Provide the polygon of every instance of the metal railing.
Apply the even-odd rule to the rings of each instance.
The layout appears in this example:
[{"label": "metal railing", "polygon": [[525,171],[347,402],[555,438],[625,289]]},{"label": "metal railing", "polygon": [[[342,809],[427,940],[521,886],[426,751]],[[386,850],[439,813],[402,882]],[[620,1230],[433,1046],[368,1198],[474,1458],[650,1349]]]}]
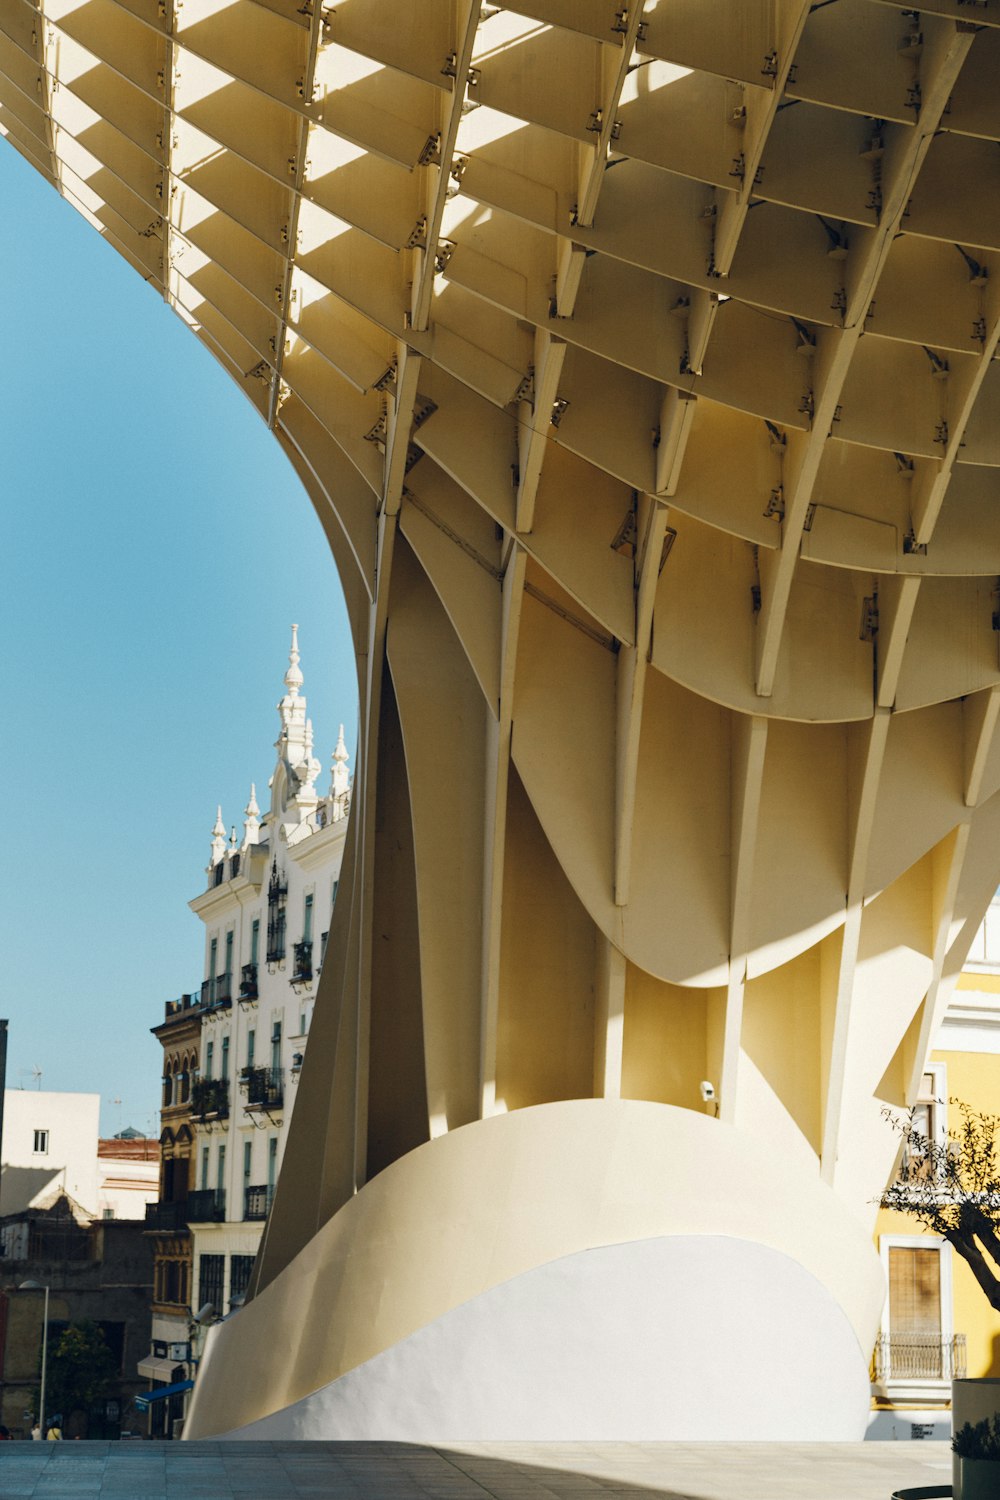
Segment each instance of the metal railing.
[{"label": "metal railing", "polygon": [[273,1187],[266,1185],[249,1185],[244,1188],[244,1220],[265,1220],[269,1211],[273,1198]]},{"label": "metal railing", "polygon": [[239,999],[253,999],[258,997],[258,967],[256,963],[250,963],[242,966],[240,984]]},{"label": "metal railing", "polygon": [[147,1229],[169,1231],[176,1231],[186,1227],[188,1220],[188,1202],[158,1201],[146,1205],[145,1214],[145,1224]]},{"label": "metal railing", "polygon": [[191,1120],[202,1120],[208,1117],[227,1118],[229,1113],[229,1079],[209,1079],[199,1078],[193,1083],[191,1091]]},{"label": "metal railing", "polygon": [[225,1189],[202,1189],[189,1193],[187,1201],[187,1218],[189,1223],[220,1222],[225,1221]]},{"label": "metal railing", "polygon": [[293,944],[293,961],[292,982],[305,982],[311,980],[313,976],[312,956],[313,948],[312,940],[303,940]]},{"label": "metal railing", "polygon": [[964,1378],[966,1374],[966,1337],[961,1333],[948,1340],[939,1336],[918,1334],[888,1336],[883,1334],[877,1338],[873,1359],[875,1383],[879,1385],[925,1380],[944,1381]]},{"label": "metal railing", "polygon": [[283,1069],[248,1067],[241,1070],[240,1085],[246,1092],[245,1106],[246,1110],[276,1108],[281,1106],[283,1098]]},{"label": "metal railing", "polygon": [[203,1008],[224,1007],[231,1006],[232,996],[232,976],[227,973],[203,980],[201,987],[201,1003]]}]

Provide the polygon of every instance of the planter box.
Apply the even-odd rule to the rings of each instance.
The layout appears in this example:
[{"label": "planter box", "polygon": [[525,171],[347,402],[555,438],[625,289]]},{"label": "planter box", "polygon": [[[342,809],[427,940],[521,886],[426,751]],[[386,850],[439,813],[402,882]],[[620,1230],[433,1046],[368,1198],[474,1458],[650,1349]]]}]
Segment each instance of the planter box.
[{"label": "planter box", "polygon": [[[1000,1379],[987,1378],[953,1380],[953,1431],[957,1432],[967,1423],[975,1424],[1000,1412]],[[961,1459],[953,1453],[953,1500],[996,1500],[1000,1493],[1000,1461]]]},{"label": "planter box", "polygon": [[963,1458],[956,1458],[955,1465],[957,1470],[956,1481],[953,1491],[956,1500],[996,1500],[1000,1493],[1000,1461]]}]

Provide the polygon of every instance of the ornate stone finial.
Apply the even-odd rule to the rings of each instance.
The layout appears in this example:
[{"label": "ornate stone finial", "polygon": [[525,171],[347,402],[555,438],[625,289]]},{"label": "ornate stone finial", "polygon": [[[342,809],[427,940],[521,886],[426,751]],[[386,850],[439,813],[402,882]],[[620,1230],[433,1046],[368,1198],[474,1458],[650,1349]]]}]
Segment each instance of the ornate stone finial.
[{"label": "ornate stone finial", "polygon": [[298,648],[298,624],[293,624],[291,628],[292,632],[291,645],[289,655],[289,666],[285,674],[284,681],[287,688],[289,697],[296,698],[304,682],[303,675],[299,666],[300,654]]},{"label": "ornate stone finial", "polygon": [[296,798],[307,801],[316,799],[315,780],[321,769],[321,763],[312,756],[313,740],[313,731],[311,719],[306,718],[302,738],[302,758],[292,767],[297,783]]},{"label": "ornate stone finial", "polygon": [[238,849],[236,830],[236,826],[235,824],[231,826],[229,845],[229,852],[233,853]]},{"label": "ornate stone finial", "polygon": [[244,812],[244,834],[241,847],[244,850],[259,843],[260,819],[260,811],[256,798],[255,784],[251,783],[250,797]]},{"label": "ornate stone finial", "polygon": [[221,804],[217,808],[217,815],[212,833],[210,867],[214,867],[226,857],[227,849],[225,829],[221,813]]},{"label": "ornate stone finial", "polygon": [[333,755],[333,762],[331,773],[330,797],[334,805],[334,818],[338,819],[346,815],[350,793],[350,777],[347,769],[348,753],[344,738],[344,728],[342,723],[339,728],[338,740]]}]

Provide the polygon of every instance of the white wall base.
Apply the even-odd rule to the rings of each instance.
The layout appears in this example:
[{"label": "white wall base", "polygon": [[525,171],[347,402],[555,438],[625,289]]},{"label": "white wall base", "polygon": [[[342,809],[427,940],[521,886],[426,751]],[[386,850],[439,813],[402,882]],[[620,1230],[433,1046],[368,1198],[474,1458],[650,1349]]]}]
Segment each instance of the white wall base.
[{"label": "white wall base", "polygon": [[871,1412],[865,1437],[867,1441],[950,1441],[952,1434],[952,1414],[950,1409],[912,1407]]},{"label": "white wall base", "polygon": [[824,1287],[796,1261],[757,1242],[695,1235],[658,1238],[585,1250],[539,1266],[468,1301],[313,1394],[227,1435],[234,1438],[436,1441],[485,1440],[860,1440],[865,1434],[870,1399],[867,1360],[845,1315]]}]

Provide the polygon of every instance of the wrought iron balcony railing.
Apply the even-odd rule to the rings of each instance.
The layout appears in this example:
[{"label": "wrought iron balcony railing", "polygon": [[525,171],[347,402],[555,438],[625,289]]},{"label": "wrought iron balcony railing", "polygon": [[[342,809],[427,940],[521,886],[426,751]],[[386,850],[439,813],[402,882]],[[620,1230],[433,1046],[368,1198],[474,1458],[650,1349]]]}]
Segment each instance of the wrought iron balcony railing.
[{"label": "wrought iron balcony railing", "polygon": [[225,1189],[202,1189],[189,1193],[187,1201],[187,1217],[189,1223],[223,1222],[225,1218]]},{"label": "wrought iron balcony railing", "polygon": [[246,1092],[245,1109],[250,1110],[279,1108],[283,1101],[283,1070],[259,1067],[248,1067],[241,1070],[240,1085]]},{"label": "wrought iron balcony railing", "polygon": [[966,1339],[963,1333],[946,1340],[935,1334],[916,1334],[889,1336],[882,1334],[877,1340],[873,1358],[875,1383],[880,1386],[918,1381],[934,1381],[949,1382],[966,1376]]},{"label": "wrought iron balcony railing", "polygon": [[198,1078],[193,1084],[191,1090],[191,1118],[196,1121],[211,1118],[227,1119],[229,1112],[229,1079],[208,1079]]},{"label": "wrought iron balcony railing", "polygon": [[239,1000],[250,1000],[258,997],[258,967],[256,963],[242,965],[239,995]]},{"label": "wrought iron balcony railing", "polygon": [[303,983],[311,980],[313,976],[312,956],[313,944],[311,940],[303,940],[293,944],[293,969],[291,979],[292,983]]},{"label": "wrought iron balcony railing", "polygon": [[273,1188],[266,1184],[246,1186],[244,1190],[244,1220],[265,1220],[269,1211],[273,1198]]},{"label": "wrought iron balcony railing", "polygon": [[147,1204],[145,1211],[145,1225],[148,1230],[177,1231],[185,1228],[188,1222],[188,1205],[186,1200],[181,1202],[159,1201]]},{"label": "wrought iron balcony railing", "polygon": [[230,1007],[232,1000],[232,975],[224,974],[203,980],[201,987],[201,1004],[204,1009],[223,1008]]}]

